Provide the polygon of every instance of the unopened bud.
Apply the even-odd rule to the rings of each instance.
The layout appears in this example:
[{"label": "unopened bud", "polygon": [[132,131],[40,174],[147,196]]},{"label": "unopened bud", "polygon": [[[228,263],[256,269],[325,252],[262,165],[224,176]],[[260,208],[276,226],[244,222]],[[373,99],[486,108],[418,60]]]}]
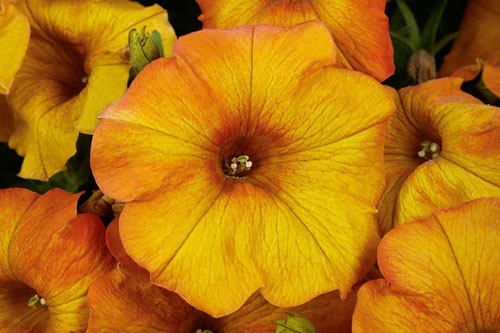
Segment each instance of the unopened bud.
[{"label": "unopened bud", "polygon": [[317,333],[313,325],[308,318],[298,312],[294,312],[294,314],[287,314],[285,320],[279,320],[274,322],[277,326],[275,333]]},{"label": "unopened bud", "polygon": [[419,84],[436,78],[436,65],[434,56],[433,56],[426,51],[422,49],[415,52],[411,57],[408,64],[408,75],[414,82]]},{"label": "unopened bud", "polygon": [[144,26],[140,33],[136,29],[132,29],[129,34],[129,45],[130,63],[132,66],[130,72],[130,80],[133,80],[138,73],[147,65],[153,61],[161,57],[164,57],[164,52],[161,37],[158,31],[154,30],[151,34],[146,32],[146,27]]}]

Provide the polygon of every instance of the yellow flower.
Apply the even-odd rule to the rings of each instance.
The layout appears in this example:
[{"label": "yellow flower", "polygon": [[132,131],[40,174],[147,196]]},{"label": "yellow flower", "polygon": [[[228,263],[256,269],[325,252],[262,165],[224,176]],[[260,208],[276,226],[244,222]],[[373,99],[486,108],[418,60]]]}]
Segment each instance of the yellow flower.
[{"label": "yellow flower", "polygon": [[287,29],[264,25],[242,27],[229,30],[204,30],[182,37],[175,45],[174,57],[156,60],[142,71],[122,98],[106,109],[94,136],[91,155],[91,166],[99,186],[106,195],[126,203],[120,218],[120,233],[126,250],[139,264],[150,271],[153,283],[177,292],[192,305],[217,317],[234,312],[258,289],[270,303],[284,307],[297,306],[320,294],[339,288],[342,298],[374,263],[374,254],[378,239],[375,223],[375,206],[383,190],[383,144],[387,119],[396,110],[391,97],[377,81],[361,73],[333,68],[335,48],[328,30],[319,22],[310,22]]},{"label": "yellow flower", "polygon": [[390,231],[381,242],[378,249],[378,261],[380,269],[385,278],[368,282],[362,286],[358,293],[358,299],[353,318],[353,332],[395,332],[500,332],[500,244],[500,198],[483,198],[466,203],[454,209],[435,212],[429,218],[400,226]]},{"label": "yellow flower", "polygon": [[283,0],[279,1],[273,0],[196,0],[202,11],[200,18],[204,28],[210,28],[225,29],[243,25],[268,24],[285,27],[311,20],[321,20],[331,32],[337,47],[337,67],[357,70],[369,74],[381,82],[394,73],[393,50],[389,32],[389,23],[385,12],[386,0]]},{"label": "yellow flower", "polygon": [[393,95],[399,110],[389,121],[385,149],[386,188],[378,215],[379,231],[383,234],[399,224],[428,217],[433,211],[457,206],[467,201],[483,197],[500,196],[500,112],[500,108],[487,105],[460,90],[462,79],[456,78],[444,78],[426,82],[417,86],[403,88],[397,92],[393,90]]},{"label": "yellow flower", "polygon": [[7,99],[14,117],[14,130],[9,139],[9,145],[25,158],[19,176],[45,180],[52,175],[64,169],[65,162],[75,153],[78,133],[92,134],[97,122],[97,117],[106,106],[122,95],[126,89],[129,66],[126,51],[129,31],[134,28],[140,29],[144,26],[157,30],[162,34],[166,55],[170,54],[175,35],[168,21],[166,12],[157,5],[145,8],[138,4],[127,0],[106,0],[102,1],[84,0],[55,0],[51,1],[39,0],[19,0],[16,7],[27,17],[31,26],[31,37],[25,58]]},{"label": "yellow flower", "polygon": [[16,8],[15,4],[16,0],[0,0],[0,48],[1,52],[0,59],[0,94],[8,94],[14,80],[16,74],[20,67],[27,49],[30,33],[30,28],[29,23],[23,13]]}]

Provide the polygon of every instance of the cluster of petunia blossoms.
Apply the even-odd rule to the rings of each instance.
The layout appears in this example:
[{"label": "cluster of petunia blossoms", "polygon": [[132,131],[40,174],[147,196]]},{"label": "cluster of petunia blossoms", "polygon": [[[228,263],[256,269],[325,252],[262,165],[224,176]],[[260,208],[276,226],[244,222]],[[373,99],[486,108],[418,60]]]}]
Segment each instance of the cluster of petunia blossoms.
[{"label": "cluster of petunia blossoms", "polygon": [[[283,332],[500,332],[500,108],[496,106],[500,95],[500,0],[470,0],[453,46],[438,71],[426,71],[426,62],[414,58],[415,84],[397,90],[381,83],[395,72],[385,0],[197,0],[204,29],[177,38],[164,8],[125,0],[0,0],[0,140],[24,157],[19,177],[44,181],[63,169],[75,152],[79,133],[93,135],[89,163],[99,191],[83,204],[79,195],[55,188],[41,195],[24,188],[0,189],[0,332],[169,332],[174,333]],[[464,91],[464,82],[478,81],[488,97],[482,100]],[[100,218],[113,205],[117,217],[106,227]]]}]

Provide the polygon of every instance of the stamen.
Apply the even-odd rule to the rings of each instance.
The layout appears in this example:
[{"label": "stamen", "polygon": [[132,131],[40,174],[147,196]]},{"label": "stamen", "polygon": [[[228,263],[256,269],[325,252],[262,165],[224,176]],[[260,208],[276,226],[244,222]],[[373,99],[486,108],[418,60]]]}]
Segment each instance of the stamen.
[{"label": "stamen", "polygon": [[88,82],[88,76],[86,76],[82,78],[81,82],[85,84]]},{"label": "stamen", "polygon": [[40,304],[42,305],[46,305],[46,302],[44,298],[40,298]]},{"label": "stamen", "polygon": [[33,306],[38,303],[40,299],[38,295],[36,294],[30,298],[28,302],[28,306],[32,307]]},{"label": "stamen", "polygon": [[425,141],[421,143],[421,145],[422,149],[417,153],[420,158],[423,158],[427,160],[436,159],[440,156],[441,149],[439,144],[434,142],[426,141]]},{"label": "stamen", "polygon": [[245,155],[241,155],[237,157],[233,157],[230,161],[225,163],[223,167],[223,169],[224,173],[228,176],[232,176],[237,177],[242,173],[246,171],[250,170],[253,164],[251,160],[250,162],[249,156]]}]

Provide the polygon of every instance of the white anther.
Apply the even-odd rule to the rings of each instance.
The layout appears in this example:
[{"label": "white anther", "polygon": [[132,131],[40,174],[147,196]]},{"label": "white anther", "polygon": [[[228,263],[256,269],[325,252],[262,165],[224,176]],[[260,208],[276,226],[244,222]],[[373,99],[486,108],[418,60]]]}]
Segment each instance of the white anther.
[{"label": "white anther", "polygon": [[246,168],[250,169],[252,166],[252,162],[251,161],[247,161],[245,164]]},{"label": "white anther", "polygon": [[40,301],[41,306],[42,305],[46,305],[46,302],[44,298],[41,298]]}]

